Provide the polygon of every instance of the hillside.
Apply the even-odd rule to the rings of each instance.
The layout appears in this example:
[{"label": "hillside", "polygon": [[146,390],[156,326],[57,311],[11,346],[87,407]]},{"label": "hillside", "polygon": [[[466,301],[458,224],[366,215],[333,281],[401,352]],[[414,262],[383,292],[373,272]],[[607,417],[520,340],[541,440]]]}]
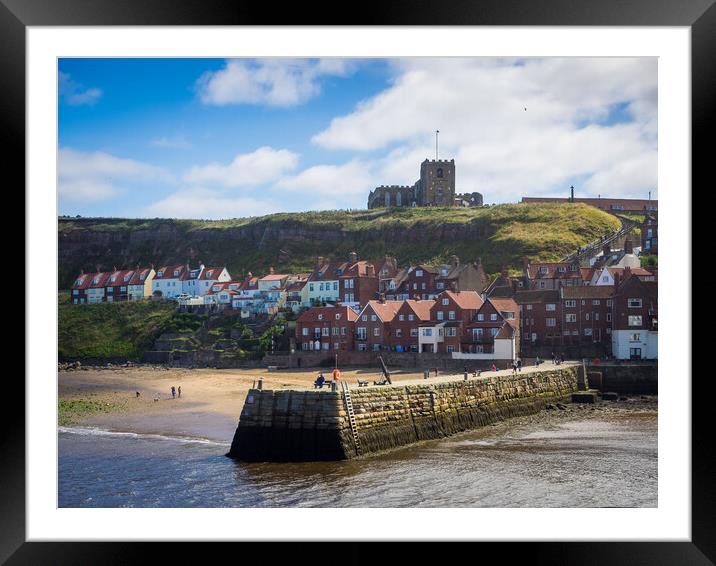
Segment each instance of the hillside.
[{"label": "hillside", "polygon": [[207,265],[226,265],[234,278],[251,271],[261,273],[272,265],[279,271],[302,271],[311,269],[318,254],[327,258],[344,258],[353,250],[362,258],[379,258],[387,254],[394,255],[401,265],[418,261],[442,261],[454,254],[465,260],[481,258],[488,272],[497,272],[504,266],[520,270],[524,255],[534,260],[554,260],[620,225],[616,217],[584,204],[507,204],[476,209],[432,208],[381,209],[357,211],[332,211],[274,214],[269,216],[213,221],[160,219],[58,218],[59,270],[59,287],[66,290],[79,270],[91,271],[150,264],[157,265],[200,261]]}]

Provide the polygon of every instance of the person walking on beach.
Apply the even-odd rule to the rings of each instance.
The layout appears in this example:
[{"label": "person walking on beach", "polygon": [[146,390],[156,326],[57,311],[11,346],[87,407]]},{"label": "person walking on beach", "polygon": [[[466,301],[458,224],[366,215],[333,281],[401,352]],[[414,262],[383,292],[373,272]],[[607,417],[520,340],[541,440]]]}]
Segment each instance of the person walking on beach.
[{"label": "person walking on beach", "polygon": [[517,367],[519,372],[521,372],[522,368],[522,361],[521,359],[517,359]]},{"label": "person walking on beach", "polygon": [[172,386],[171,389],[172,398],[175,398],[176,392],[176,390],[174,386]]},{"label": "person walking on beach", "polygon": [[181,398],[181,386],[179,386],[177,390],[178,394],[178,397]]}]

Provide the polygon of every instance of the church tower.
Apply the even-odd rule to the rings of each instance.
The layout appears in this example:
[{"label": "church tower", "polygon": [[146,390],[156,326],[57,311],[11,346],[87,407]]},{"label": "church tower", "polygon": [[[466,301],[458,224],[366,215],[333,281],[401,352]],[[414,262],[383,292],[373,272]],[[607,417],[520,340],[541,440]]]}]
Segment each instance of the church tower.
[{"label": "church tower", "polygon": [[426,160],[421,165],[419,186],[420,190],[420,197],[419,204],[422,206],[454,206],[455,202],[455,162],[453,158],[449,161],[443,160]]}]

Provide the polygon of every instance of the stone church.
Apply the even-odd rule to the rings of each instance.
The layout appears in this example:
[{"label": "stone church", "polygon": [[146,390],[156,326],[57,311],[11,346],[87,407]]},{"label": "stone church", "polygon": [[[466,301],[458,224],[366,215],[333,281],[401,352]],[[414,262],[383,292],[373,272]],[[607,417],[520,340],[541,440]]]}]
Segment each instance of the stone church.
[{"label": "stone church", "polygon": [[444,207],[455,206],[482,206],[482,196],[478,193],[471,193],[467,195],[455,195],[455,160],[426,160],[421,163],[420,172],[420,178],[411,186],[380,186],[370,192],[368,199],[368,208],[434,206]]}]

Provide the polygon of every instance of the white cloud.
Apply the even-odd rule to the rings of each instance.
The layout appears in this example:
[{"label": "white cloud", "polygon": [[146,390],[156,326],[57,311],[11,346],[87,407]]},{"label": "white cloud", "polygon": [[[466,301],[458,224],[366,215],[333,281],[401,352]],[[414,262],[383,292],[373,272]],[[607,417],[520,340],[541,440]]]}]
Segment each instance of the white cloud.
[{"label": "white cloud", "polygon": [[184,136],[180,136],[168,137],[163,137],[157,138],[151,141],[151,146],[156,147],[170,149],[187,149],[193,146],[188,142]]},{"label": "white cloud", "polygon": [[183,177],[186,183],[201,185],[219,185],[225,187],[239,187],[260,185],[278,178],[295,168],[298,163],[298,154],[285,149],[276,150],[270,147],[264,146],[251,153],[238,155],[227,165],[216,163],[200,166],[194,166],[185,173]]},{"label": "white cloud", "polygon": [[292,177],[286,177],[276,183],[276,187],[295,192],[304,192],[312,197],[330,198],[334,199],[352,201],[355,196],[359,195],[362,202],[366,193],[366,187],[370,187],[373,181],[373,177],[370,164],[357,161],[351,161],[341,165],[320,165],[311,167]]},{"label": "white cloud", "polygon": [[127,190],[116,187],[116,183],[138,182],[149,182],[172,183],[176,178],[166,169],[131,159],[120,158],[103,152],[84,152],[62,147],[58,154],[58,185],[60,196],[67,199],[81,201],[96,201],[110,199]]},{"label": "white cloud", "polygon": [[[313,143],[328,150],[387,151],[387,156],[365,164],[374,171],[376,184],[411,184],[418,178],[420,161],[434,157],[434,131],[440,129],[440,158],[456,158],[457,191],[482,191],[487,202],[514,201],[525,195],[552,193],[564,184],[566,193],[569,179],[585,178],[584,186],[576,188],[583,195],[599,192],[611,196],[637,196],[656,187],[657,61],[652,58],[568,58],[509,60],[469,58],[427,59],[397,59],[391,62],[395,76],[390,87],[359,104],[352,113],[334,118],[326,129],[313,136]],[[615,108],[620,108],[621,119],[614,121]]]},{"label": "white cloud", "polygon": [[203,103],[211,105],[246,104],[277,106],[287,107],[300,104],[317,95],[320,91],[319,79],[325,75],[344,76],[352,71],[354,64],[348,61],[339,59],[262,59],[258,60],[236,59],[228,60],[225,67],[221,70],[204,73],[197,81],[198,92]]},{"label": "white cloud", "polygon": [[220,192],[204,188],[194,188],[180,191],[152,204],[146,208],[146,216],[153,217],[216,219],[264,215],[280,211],[280,204],[273,200],[263,200],[246,197],[230,197]]},{"label": "white cloud", "polygon": [[58,74],[58,95],[68,104],[74,106],[94,104],[102,95],[101,89],[93,88],[84,89],[82,85],[72,80],[69,74],[59,71]]}]

